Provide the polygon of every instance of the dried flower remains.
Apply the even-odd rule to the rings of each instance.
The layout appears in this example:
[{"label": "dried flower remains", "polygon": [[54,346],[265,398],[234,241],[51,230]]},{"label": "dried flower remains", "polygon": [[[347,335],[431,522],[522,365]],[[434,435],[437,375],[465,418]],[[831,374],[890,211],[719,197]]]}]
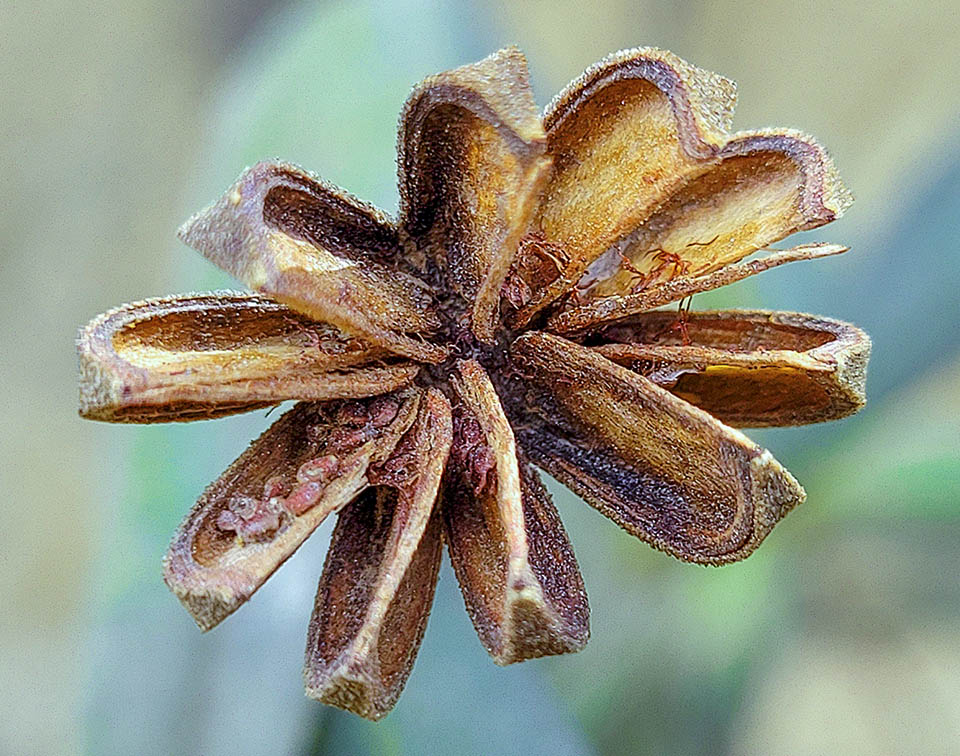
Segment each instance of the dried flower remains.
[{"label": "dried flower remains", "polygon": [[812,139],[789,129],[730,133],[735,85],[655,48],[618,52],[588,69],[538,115],[521,52],[507,48],[478,63],[430,77],[414,89],[401,114],[398,163],[401,204],[397,220],[292,165],[267,161],[245,171],[219,201],[184,224],[179,237],[254,291],[193,294],[129,304],[94,319],[79,336],[80,415],[113,422],[166,422],[211,418],[298,400],[201,497],[175,534],[164,564],[166,581],[203,630],[212,628],[243,604],[327,517],[339,513],[309,626],[304,679],[309,696],[375,720],[391,710],[409,674],[427,622],[444,542],[480,641],[499,664],[582,649],[589,635],[587,599],[571,546],[536,468],[545,470],[630,533],[685,561],[717,565],[744,559],[805,495],[795,478],[737,427],[793,425],[841,418],[861,408],[870,340],[851,324],[807,315],[762,311],[689,312],[689,297],[785,263],[841,253],[845,247],[816,243],[773,252],[767,245],[838,218],[851,201],[825,151]]}]

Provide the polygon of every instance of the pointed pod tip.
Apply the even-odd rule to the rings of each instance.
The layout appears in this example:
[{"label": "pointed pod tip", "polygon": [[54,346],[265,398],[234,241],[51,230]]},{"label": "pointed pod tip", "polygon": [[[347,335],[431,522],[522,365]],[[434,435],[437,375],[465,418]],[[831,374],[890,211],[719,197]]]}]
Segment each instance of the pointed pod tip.
[{"label": "pointed pod tip", "polygon": [[[845,253],[850,251],[850,247],[842,244],[830,243],[816,243],[809,245],[812,257],[823,257],[836,255]],[[803,249],[806,248],[802,245],[796,249]]]},{"label": "pointed pod tip", "polygon": [[492,59],[513,58],[519,58],[525,61],[526,57],[520,47],[516,44],[509,44],[497,50],[487,57]]},{"label": "pointed pod tip", "polygon": [[364,677],[340,674],[320,680],[305,668],[304,673],[305,696],[313,700],[348,711],[371,721],[379,721],[391,710],[394,702],[385,697],[385,691],[379,690],[375,682]]},{"label": "pointed pod tip", "polygon": [[186,589],[169,573],[165,571],[164,579],[167,585],[190,615],[200,630],[205,633],[219,625],[224,619],[235,611],[243,602],[228,594],[219,594],[215,591],[207,591],[197,592]]},{"label": "pointed pod tip", "polygon": [[584,648],[589,638],[589,623],[575,627],[561,618],[547,604],[540,590],[527,589],[514,594],[507,606],[507,621],[500,649],[492,655],[496,664],[503,666],[535,658],[578,652]]},{"label": "pointed pod tip", "polygon": [[180,225],[176,233],[178,239],[186,245],[193,247],[193,240],[195,233],[195,229],[197,225],[210,208],[207,208],[194,214]]},{"label": "pointed pod tip", "polygon": [[217,246],[213,240],[219,235],[223,236],[225,223],[224,212],[224,201],[221,200],[206,207],[193,215],[180,226],[177,231],[177,238],[183,243],[206,257],[217,251]]},{"label": "pointed pod tip", "polygon": [[795,477],[775,459],[769,450],[763,448],[750,462],[753,499],[756,510],[756,521],[755,528],[759,537],[755,540],[758,544],[774,526],[778,522],[790,511],[804,502],[807,495],[805,490]]}]

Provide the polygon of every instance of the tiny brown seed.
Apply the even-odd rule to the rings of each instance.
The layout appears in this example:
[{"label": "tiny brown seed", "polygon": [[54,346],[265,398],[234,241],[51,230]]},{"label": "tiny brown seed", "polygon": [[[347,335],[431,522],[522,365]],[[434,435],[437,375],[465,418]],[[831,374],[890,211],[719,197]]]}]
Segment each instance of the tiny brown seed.
[{"label": "tiny brown seed", "polygon": [[385,427],[394,420],[398,413],[399,409],[397,402],[392,399],[385,397],[380,397],[372,404],[370,413],[371,421],[374,427],[379,428]]},{"label": "tiny brown seed", "polygon": [[317,504],[324,489],[325,485],[317,481],[310,481],[297,486],[287,498],[281,502],[283,506],[291,515],[299,516]]},{"label": "tiny brown seed", "polygon": [[342,424],[357,426],[362,426],[366,424],[370,421],[370,414],[367,408],[362,404],[358,402],[346,402],[340,406],[337,412],[337,421]]},{"label": "tiny brown seed", "polygon": [[266,500],[283,495],[290,489],[281,476],[273,476],[268,478],[264,485],[264,489],[263,498]]},{"label": "tiny brown seed", "polygon": [[350,451],[361,445],[368,440],[369,435],[366,429],[360,428],[338,428],[331,432],[328,438],[328,445],[332,450],[343,453]]},{"label": "tiny brown seed", "polygon": [[335,455],[330,454],[309,460],[301,465],[296,474],[297,482],[302,483],[313,481],[327,482],[335,475],[339,467],[339,458]]}]

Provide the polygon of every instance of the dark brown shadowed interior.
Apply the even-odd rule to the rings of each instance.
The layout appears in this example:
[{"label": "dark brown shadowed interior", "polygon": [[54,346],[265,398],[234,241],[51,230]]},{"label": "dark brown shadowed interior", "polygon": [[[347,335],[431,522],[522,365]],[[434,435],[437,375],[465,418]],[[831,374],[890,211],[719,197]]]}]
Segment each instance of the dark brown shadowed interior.
[{"label": "dark brown shadowed interior", "polygon": [[137,320],[126,325],[114,333],[112,339],[114,349],[121,355],[133,353],[139,348],[147,347],[171,352],[233,350],[251,346],[264,347],[318,347],[325,353],[340,353],[363,350],[366,346],[358,340],[349,337],[334,326],[311,320],[273,302],[264,300],[262,304],[237,302],[233,307],[223,307],[216,311],[207,310],[203,313],[180,310]]},{"label": "dark brown shadowed interior", "polygon": [[355,259],[363,257],[380,260],[392,256],[397,250],[397,233],[392,226],[378,222],[366,211],[359,210],[333,193],[326,193],[320,196],[311,193],[304,189],[282,184],[269,190],[263,202],[263,219],[265,223],[289,235],[311,243],[340,256]]},{"label": "dark brown shadowed interior", "polygon": [[863,405],[863,395],[847,377],[857,373],[859,361],[869,350],[869,344],[856,329],[836,322],[801,315],[736,312],[681,315],[674,311],[655,311],[625,319],[601,332],[604,343],[593,347],[609,359],[644,376],[725,423],[738,427],[799,425],[847,416]]},{"label": "dark brown shadowed interior", "polygon": [[[314,404],[302,403],[289,414],[294,419],[287,428],[270,433],[270,444],[264,447],[267,453],[255,459],[255,464],[248,464],[228,478],[222,477],[209,486],[197,502],[197,510],[203,513],[195,527],[196,531],[191,543],[191,553],[194,561],[204,567],[216,567],[228,553],[237,549],[236,533],[218,528],[217,520],[220,513],[229,508],[235,497],[244,496],[261,499],[267,479],[280,478],[282,490],[289,491],[297,484],[297,469],[305,462],[319,454],[331,430],[331,426]],[[283,522],[281,530],[288,525]]]},{"label": "dark brown shadowed interior", "polygon": [[[818,414],[831,404],[831,398],[823,386],[804,375],[802,371],[779,367],[729,370],[721,377],[715,372],[691,372],[680,375],[670,389],[673,393],[734,427],[756,427],[764,425],[785,425],[787,418],[793,418],[793,424],[799,424],[802,417]],[[771,422],[765,422],[763,418],[771,418]]]}]

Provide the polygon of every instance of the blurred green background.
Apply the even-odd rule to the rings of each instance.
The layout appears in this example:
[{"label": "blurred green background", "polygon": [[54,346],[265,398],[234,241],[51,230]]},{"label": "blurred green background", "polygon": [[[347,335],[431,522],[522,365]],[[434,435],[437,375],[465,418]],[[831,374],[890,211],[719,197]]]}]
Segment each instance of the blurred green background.
[{"label": "blurred green background", "polygon": [[[569,0],[438,2],[407,0],[309,3],[128,1],[0,3],[0,203],[3,412],[0,553],[0,754],[330,753],[335,754],[947,754],[960,752],[960,179],[960,17],[954,0],[891,3]],[[589,64],[612,50],[644,44],[662,46],[740,83],[737,127],[796,126],[815,135],[830,149],[858,200],[847,217],[810,237],[852,245],[843,257],[773,271],[722,292],[713,304],[811,311],[855,321],[875,338],[866,411],[831,425],[752,433],[807,485],[809,497],[747,562],[716,570],[683,565],[635,541],[557,486],[552,486],[584,573],[591,601],[593,640],[581,654],[497,669],[479,646],[448,567],[444,568],[425,642],[403,698],[390,716],[376,726],[305,700],[299,680],[304,638],[329,524],[243,610],[210,634],[201,635],[160,579],[160,560],[171,533],[198,493],[270,422],[262,413],[187,426],[118,427],[77,420],[73,339],[76,327],[110,306],[150,296],[232,284],[174,237],[178,223],[219,194],[245,166],[269,156],[299,163],[391,211],[396,208],[394,153],[396,116],[411,86],[424,75],[474,60],[510,42],[525,49],[540,104]]]}]

